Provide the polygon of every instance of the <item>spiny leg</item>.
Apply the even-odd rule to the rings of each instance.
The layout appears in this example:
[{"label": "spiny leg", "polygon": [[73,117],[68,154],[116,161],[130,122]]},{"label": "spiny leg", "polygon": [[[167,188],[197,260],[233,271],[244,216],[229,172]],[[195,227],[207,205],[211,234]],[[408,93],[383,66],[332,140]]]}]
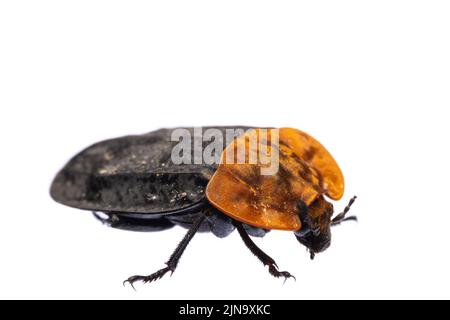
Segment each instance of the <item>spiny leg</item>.
[{"label": "spiny leg", "polygon": [[349,203],[341,213],[336,216],[332,219],[331,224],[333,226],[340,224],[342,222],[352,220],[357,221],[357,217],[356,216],[352,216],[346,217],[346,215],[349,211],[351,207],[357,198],[355,195],[349,202]]},{"label": "spiny leg", "polygon": [[146,276],[137,275],[129,277],[128,279],[124,281],[124,285],[128,282],[134,289],[134,283],[137,281],[141,281],[145,283],[149,283],[159,279],[163,277],[169,270],[173,274],[182,255],[187,246],[197,232],[203,221],[205,217],[203,213],[193,224],[166,263],[167,267],[161,269],[150,275]]},{"label": "spiny leg", "polygon": [[286,271],[279,271],[276,262],[269,256],[260,249],[252,240],[249,236],[241,223],[236,221],[232,221],[238,231],[244,243],[247,247],[264,265],[269,267],[269,273],[276,278],[283,277],[286,279],[291,278],[296,278]]}]

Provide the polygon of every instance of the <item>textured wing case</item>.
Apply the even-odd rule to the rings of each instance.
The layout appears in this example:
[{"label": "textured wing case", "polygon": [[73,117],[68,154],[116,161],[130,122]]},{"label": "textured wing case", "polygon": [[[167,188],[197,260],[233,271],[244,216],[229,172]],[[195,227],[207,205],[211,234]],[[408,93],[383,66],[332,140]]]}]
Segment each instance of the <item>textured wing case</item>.
[{"label": "textured wing case", "polygon": [[[204,199],[204,191],[209,180],[216,169],[216,165],[197,164],[189,164],[175,165],[171,159],[172,148],[177,142],[171,142],[171,134],[174,129],[161,129],[144,135],[129,136],[105,141],[94,144],[78,154],[58,173],[52,184],[50,194],[56,201],[66,205],[81,209],[114,212],[154,213],[170,212],[190,207]],[[189,130],[193,135],[193,128],[185,128]],[[224,127],[218,129],[225,131]]]}]

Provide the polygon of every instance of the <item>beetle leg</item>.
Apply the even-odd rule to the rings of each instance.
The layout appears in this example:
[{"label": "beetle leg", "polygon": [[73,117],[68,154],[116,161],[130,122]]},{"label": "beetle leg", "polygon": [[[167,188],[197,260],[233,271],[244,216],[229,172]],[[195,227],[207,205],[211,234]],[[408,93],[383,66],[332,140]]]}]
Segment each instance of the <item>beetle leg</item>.
[{"label": "beetle leg", "polygon": [[149,232],[165,230],[170,228],[174,226],[173,223],[164,218],[146,219],[140,219],[132,217],[128,217],[122,214],[108,213],[101,213],[93,211],[94,217],[101,222],[106,225],[113,228],[122,230],[142,232]]},{"label": "beetle leg", "polygon": [[167,272],[171,271],[172,275],[175,270],[179,261],[179,260],[187,246],[194,236],[198,230],[204,220],[205,216],[202,214],[193,224],[185,236],[179,244],[166,263],[167,267],[163,268],[152,274],[147,276],[143,276],[139,275],[129,277],[123,284],[130,283],[134,290],[134,282],[141,281],[145,283],[149,283],[159,279],[163,277]]},{"label": "beetle leg", "polygon": [[283,277],[285,278],[285,282],[289,278],[296,278],[287,271],[279,271],[276,262],[269,256],[260,249],[252,240],[249,236],[241,223],[235,220],[234,219],[233,223],[238,231],[244,243],[247,247],[264,265],[269,267],[269,273],[276,278]]},{"label": "beetle leg", "polygon": [[339,224],[342,222],[352,220],[357,221],[357,217],[356,216],[352,216],[346,217],[346,215],[349,211],[351,207],[357,198],[355,195],[349,202],[349,204],[345,207],[344,211],[339,214],[332,219],[331,221],[331,225],[334,226]]}]

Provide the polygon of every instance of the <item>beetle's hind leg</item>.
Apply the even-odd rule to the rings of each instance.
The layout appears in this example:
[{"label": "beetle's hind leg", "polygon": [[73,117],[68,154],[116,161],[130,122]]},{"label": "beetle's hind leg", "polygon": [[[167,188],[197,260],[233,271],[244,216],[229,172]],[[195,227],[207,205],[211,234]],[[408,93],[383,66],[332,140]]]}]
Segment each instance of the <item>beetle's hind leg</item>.
[{"label": "beetle's hind leg", "polygon": [[93,211],[93,214],[95,218],[104,224],[112,228],[129,231],[146,232],[162,231],[173,227],[175,225],[168,220],[162,217],[158,218],[148,219],[129,217],[125,214],[105,213],[101,213]]},{"label": "beetle's hind leg", "polygon": [[134,289],[134,282],[141,281],[145,283],[149,283],[159,279],[163,277],[168,271],[174,272],[181,257],[183,253],[187,246],[194,236],[200,227],[205,217],[202,213],[195,221],[190,228],[185,236],[179,244],[166,263],[166,267],[161,269],[150,275],[146,276],[137,275],[129,277],[128,279],[124,281],[124,285],[129,282]]},{"label": "beetle's hind leg", "polygon": [[276,262],[269,256],[260,249],[252,240],[241,223],[237,221],[232,221],[238,231],[244,243],[247,247],[264,265],[269,267],[269,273],[276,278],[283,277],[287,280],[289,278],[293,278],[295,281],[295,277],[286,271],[279,271]]}]

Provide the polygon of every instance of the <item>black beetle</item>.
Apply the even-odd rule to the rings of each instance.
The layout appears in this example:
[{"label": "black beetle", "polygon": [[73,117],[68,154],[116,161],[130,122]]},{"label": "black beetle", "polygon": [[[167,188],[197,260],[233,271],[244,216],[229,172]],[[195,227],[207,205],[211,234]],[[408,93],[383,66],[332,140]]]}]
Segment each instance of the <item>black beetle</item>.
[{"label": "black beetle", "polygon": [[[256,246],[249,236],[262,237],[271,230],[250,225],[232,218],[220,211],[209,202],[205,195],[208,183],[217,169],[217,163],[174,164],[171,156],[176,142],[172,135],[176,129],[162,129],[142,135],[128,136],[99,142],[87,148],[72,158],[69,162],[57,175],[52,183],[50,192],[53,199],[59,203],[80,209],[92,211],[95,217],[110,227],[134,231],[156,231],[165,230],[177,225],[187,228],[188,232],[170,257],[164,268],[148,276],[133,276],[124,281],[132,284],[137,281],[151,282],[160,278],[169,271],[173,273],[183,252],[196,232],[211,232],[219,238],[226,237],[236,228],[244,243],[261,262],[269,267],[270,274],[276,277],[293,277],[288,271],[279,271],[275,261]],[[324,237],[329,241],[329,235],[324,235],[319,239],[317,232],[320,223],[308,215],[308,207],[300,201],[298,210],[303,228],[296,235],[299,241],[312,251]],[[224,137],[231,132],[237,137],[250,127],[207,127],[202,130],[213,129],[218,130]],[[355,217],[344,217],[354,200],[353,198],[342,214],[327,221],[331,226]],[[204,149],[208,142],[198,136],[198,128],[184,128]],[[222,148],[213,150],[214,156],[219,158],[226,144],[222,143]]]}]

